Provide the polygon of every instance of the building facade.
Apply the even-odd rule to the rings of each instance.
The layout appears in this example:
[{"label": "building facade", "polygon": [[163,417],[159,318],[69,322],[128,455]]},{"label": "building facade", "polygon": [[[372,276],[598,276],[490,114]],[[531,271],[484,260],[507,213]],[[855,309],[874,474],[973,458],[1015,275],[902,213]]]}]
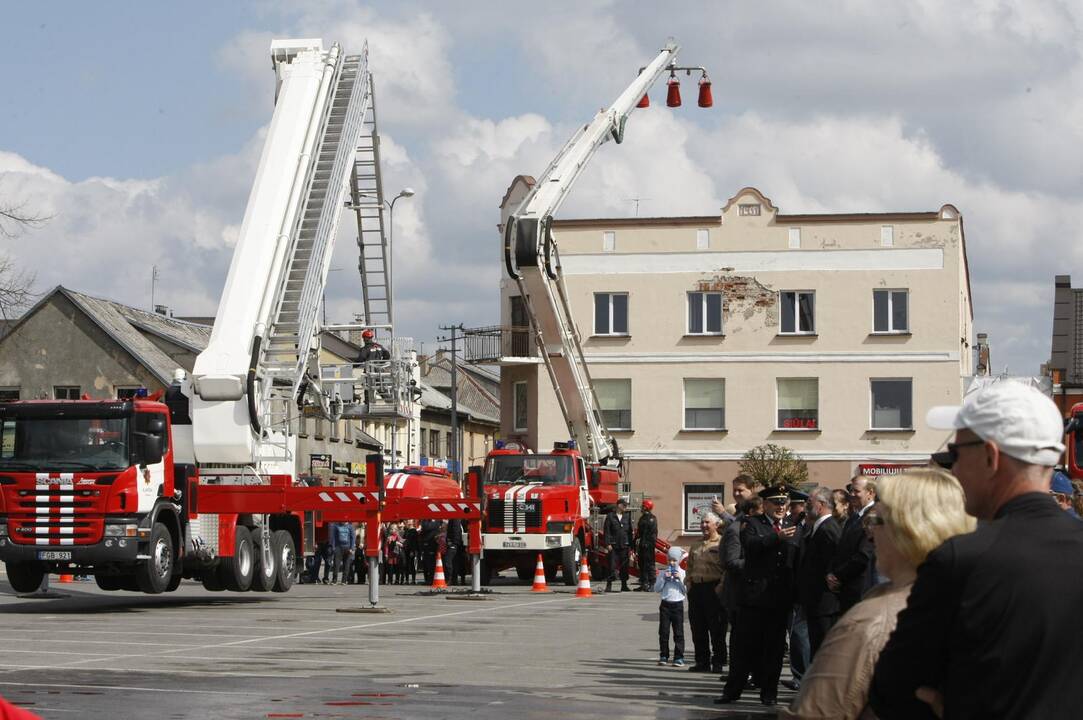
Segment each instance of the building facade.
[{"label": "building facade", "polygon": [[1053,398],[1066,418],[1074,405],[1083,402],[1083,288],[1072,288],[1071,275],[1057,275],[1055,279],[1051,356],[1044,373],[1051,379]]},{"label": "building facade", "polygon": [[[604,418],[621,447],[631,488],[653,498],[664,534],[679,535],[697,525],[695,509],[727,490],[744,452],[765,442],[785,446],[807,461],[810,481],[840,488],[857,472],[877,474],[924,462],[946,439],[946,433],[927,429],[922,421],[927,407],[960,401],[964,378],[971,375],[972,308],[962,218],[952,205],[921,213],[786,215],[754,187],[740,190],[716,216],[558,220],[553,226],[573,313]],[[525,329],[525,315],[515,282],[501,281],[501,326],[509,330],[501,362],[502,435],[544,449],[567,432],[546,372]],[[502,223],[529,189],[532,179],[519,176],[502,202]]]}]

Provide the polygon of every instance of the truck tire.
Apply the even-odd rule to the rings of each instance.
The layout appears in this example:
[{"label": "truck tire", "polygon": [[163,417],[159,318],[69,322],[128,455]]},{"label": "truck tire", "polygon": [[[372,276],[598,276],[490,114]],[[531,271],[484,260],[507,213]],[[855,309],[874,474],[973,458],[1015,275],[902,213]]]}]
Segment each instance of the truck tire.
[{"label": "truck tire", "polygon": [[205,590],[212,592],[219,592],[224,590],[225,586],[221,580],[218,566],[214,566],[204,568],[201,578],[201,582]]},{"label": "truck tire", "polygon": [[292,536],[287,530],[276,530],[271,534],[272,552],[277,566],[274,582],[271,589],[275,592],[286,592],[292,587],[297,571],[297,553]]},{"label": "truck tire", "polygon": [[534,576],[535,568],[534,563],[529,566],[519,565],[516,566],[516,575],[520,581],[532,581]]},{"label": "truck tire", "polygon": [[5,562],[8,581],[13,589],[18,593],[30,593],[39,589],[45,574],[44,566],[36,562]]},{"label": "truck tire", "polygon": [[183,573],[175,573],[171,578],[164,592],[172,592],[178,589],[183,577]]},{"label": "truck tire", "polygon": [[274,551],[273,535],[270,539],[271,546],[269,555],[270,563],[264,563],[263,549],[261,544],[262,532],[260,528],[254,528],[251,532],[255,566],[251,590],[258,592],[271,592],[277,580],[278,568],[278,556]]},{"label": "truck tire", "polygon": [[150,558],[138,564],[135,569],[135,579],[138,586],[141,591],[148,594],[158,594],[165,591],[172,577],[174,568],[174,553],[172,537],[164,524],[155,522],[150,533],[149,550]]},{"label": "truck tire", "polygon": [[219,561],[219,578],[226,589],[236,592],[245,592],[251,588],[255,567],[255,556],[253,550],[252,537],[247,527],[238,524],[235,529],[235,539],[232,557],[222,557]]},{"label": "truck tire", "polygon": [[118,591],[124,589],[125,586],[126,576],[120,575],[103,575],[95,574],[94,578],[97,585],[102,591]]},{"label": "truck tire", "polygon": [[577,586],[579,566],[582,560],[582,553],[579,538],[575,537],[571,545],[562,549],[562,581],[565,586]]}]

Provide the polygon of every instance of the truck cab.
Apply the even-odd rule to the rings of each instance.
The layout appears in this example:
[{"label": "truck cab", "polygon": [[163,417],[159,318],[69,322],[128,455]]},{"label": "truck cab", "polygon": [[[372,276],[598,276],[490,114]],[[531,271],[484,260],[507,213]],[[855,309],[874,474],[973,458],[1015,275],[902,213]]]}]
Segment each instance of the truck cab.
[{"label": "truck cab", "polygon": [[158,401],[143,399],[126,400],[30,401],[0,403],[0,558],[5,562],[10,583],[19,593],[36,590],[46,572],[122,573],[142,590],[161,592],[173,577],[181,535],[179,499],[175,497],[173,456],[168,408]]},{"label": "truck cab", "polygon": [[558,567],[562,568],[562,579],[566,585],[574,585],[583,553],[594,548],[600,516],[617,500],[616,469],[588,466],[573,442],[557,442],[550,453],[534,453],[517,442],[499,443],[487,457],[483,472],[484,513],[483,518],[484,576],[514,567],[521,580],[533,577],[537,556],[541,554],[547,576],[554,577]]}]

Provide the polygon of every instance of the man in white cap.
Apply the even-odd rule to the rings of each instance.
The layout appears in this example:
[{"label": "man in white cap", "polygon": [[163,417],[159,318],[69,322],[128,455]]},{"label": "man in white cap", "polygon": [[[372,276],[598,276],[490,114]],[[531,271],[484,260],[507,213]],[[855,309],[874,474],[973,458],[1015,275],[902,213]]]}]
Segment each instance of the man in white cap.
[{"label": "man in white cap", "polygon": [[1077,717],[1083,704],[1083,644],[1070,629],[1076,627],[1083,602],[1083,537],[1077,521],[1061,511],[1049,492],[1053,468],[1063,452],[1063,420],[1052,401],[1031,386],[1003,380],[969,395],[960,407],[933,407],[925,419],[932,428],[956,430],[953,442],[933,459],[950,467],[965,491],[967,511],[981,519],[977,531],[950,539],[932,552],[920,567],[906,607],[878,661],[870,695],[870,706],[882,720],[939,716],[949,718],[1038,718]]}]

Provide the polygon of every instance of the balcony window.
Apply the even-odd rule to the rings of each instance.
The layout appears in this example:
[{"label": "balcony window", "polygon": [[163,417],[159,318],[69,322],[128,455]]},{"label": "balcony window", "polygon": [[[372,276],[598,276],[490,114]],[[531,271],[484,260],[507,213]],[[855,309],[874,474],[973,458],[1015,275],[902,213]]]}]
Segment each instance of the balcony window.
[{"label": "balcony window", "polygon": [[628,293],[594,293],[594,335],[628,335]]},{"label": "balcony window", "polygon": [[780,325],[782,334],[815,334],[815,295],[813,291],[780,291]]},{"label": "balcony window", "polygon": [[725,428],[725,380],[721,379],[685,378],[684,383],[684,430],[721,430]]},{"label": "balcony window", "polygon": [[609,430],[626,431],[632,429],[631,406],[631,379],[606,379],[594,381],[595,390],[601,411],[603,421]]},{"label": "balcony window", "polygon": [[818,378],[778,378],[777,383],[777,430],[819,430],[818,417]]},{"label": "balcony window", "polygon": [[687,334],[692,335],[722,335],[722,293],[714,292],[689,292],[688,297],[688,323]]}]

